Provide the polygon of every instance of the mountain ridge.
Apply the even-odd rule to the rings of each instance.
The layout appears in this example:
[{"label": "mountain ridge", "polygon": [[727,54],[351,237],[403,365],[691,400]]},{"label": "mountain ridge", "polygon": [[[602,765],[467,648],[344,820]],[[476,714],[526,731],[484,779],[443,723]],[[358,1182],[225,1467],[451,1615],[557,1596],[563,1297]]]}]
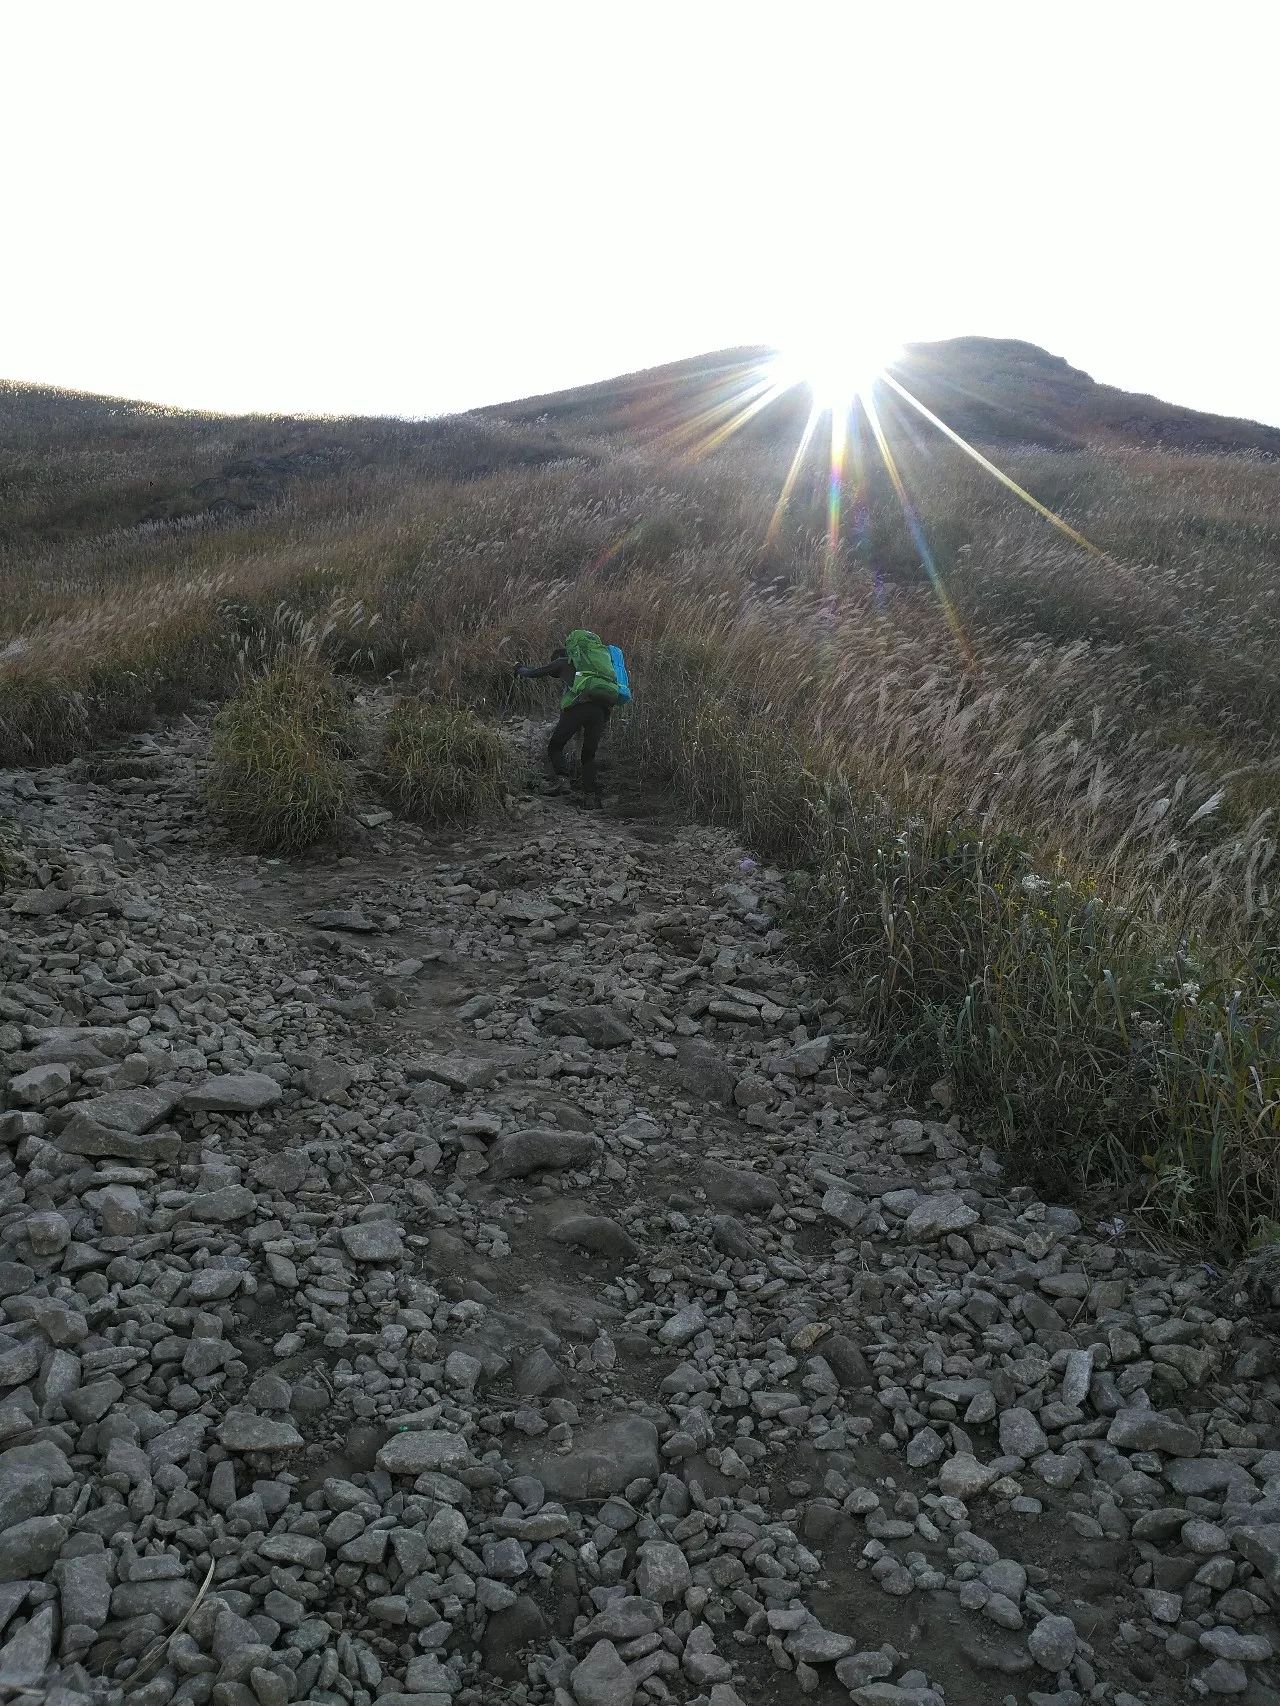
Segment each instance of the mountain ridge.
[{"label": "mountain ridge", "polygon": [[[1060,449],[1123,445],[1229,454],[1253,451],[1280,457],[1280,427],[1190,408],[1102,382],[1058,356],[1029,341],[970,335],[946,340],[908,343],[887,370],[963,436],[990,443],[1020,443]],[[544,419],[561,426],[587,422],[605,431],[644,429],[644,410],[665,392],[664,403],[673,410],[696,402],[700,389],[726,387],[766,371],[774,353],[766,346],[738,346],[689,357],[582,385],[491,406],[476,412],[518,424]],[[809,410],[803,387],[793,387],[747,429],[752,435],[793,433]]]}]

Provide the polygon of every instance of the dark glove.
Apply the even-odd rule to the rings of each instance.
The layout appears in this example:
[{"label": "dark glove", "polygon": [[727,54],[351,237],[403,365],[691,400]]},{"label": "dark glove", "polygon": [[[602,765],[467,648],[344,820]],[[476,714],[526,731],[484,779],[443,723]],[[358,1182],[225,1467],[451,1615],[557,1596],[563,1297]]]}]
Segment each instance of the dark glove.
[{"label": "dark glove", "polygon": [[515,664],[513,667],[513,672],[515,676],[520,677],[526,676],[526,666]]}]

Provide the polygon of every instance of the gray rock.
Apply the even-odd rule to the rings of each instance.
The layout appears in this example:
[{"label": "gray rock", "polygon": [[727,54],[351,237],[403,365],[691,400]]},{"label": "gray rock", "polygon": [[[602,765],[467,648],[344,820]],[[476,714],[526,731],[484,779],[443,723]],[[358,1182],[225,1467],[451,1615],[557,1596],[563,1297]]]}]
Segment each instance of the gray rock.
[{"label": "gray rock", "polygon": [[785,1053],[775,1057],[768,1062],[767,1069],[770,1073],[783,1074],[800,1079],[810,1079],[815,1077],[824,1069],[831,1057],[834,1040],[829,1036],[823,1036],[800,1044]]},{"label": "gray rock", "polygon": [[1002,1412],[999,1419],[999,1435],[1001,1451],[1007,1455],[1030,1459],[1038,1456],[1049,1449],[1049,1443],[1038,1421],[1031,1411],[1020,1407],[1013,1407]]},{"label": "gray rock", "polygon": [[139,1136],[152,1129],[173,1112],[183,1098],[183,1086],[175,1084],[162,1084],[110,1092],[76,1104],[75,1109],[99,1125]]},{"label": "gray rock", "polygon": [[825,1629],[816,1620],[803,1625],[790,1636],[787,1643],[788,1649],[794,1659],[807,1664],[835,1663],[853,1652],[857,1643],[849,1636]]},{"label": "gray rock", "polygon": [[124,1057],[133,1041],[124,1027],[83,1027],[65,1026],[38,1029],[31,1038],[32,1047],[24,1058],[27,1065],[42,1064],[51,1061],[62,1061],[87,1067],[101,1066]]},{"label": "gray rock", "polygon": [[986,1491],[997,1477],[997,1472],[980,1462],[971,1454],[959,1453],[948,1460],[942,1467],[939,1479],[940,1490],[944,1495],[958,1497],[963,1500],[974,1497]]},{"label": "gray rock", "polygon": [[0,1686],[8,1690],[31,1689],[44,1682],[52,1656],[56,1614],[52,1604],[46,1604],[38,1609],[24,1628],[15,1633],[0,1651]]},{"label": "gray rock", "polygon": [[558,1388],[563,1382],[564,1377],[561,1370],[544,1347],[538,1346],[524,1356],[516,1365],[512,1374],[512,1388],[520,1397],[539,1397]]},{"label": "gray rock", "polygon": [[472,1454],[466,1440],[458,1435],[439,1430],[397,1432],[377,1453],[377,1466],[391,1474],[415,1475],[462,1468],[471,1462]]},{"label": "gray rock", "polygon": [[1202,1648],[1216,1657],[1238,1662],[1259,1663],[1268,1659],[1272,1653],[1272,1643],[1265,1635],[1241,1632],[1225,1626],[1221,1626],[1201,1633],[1199,1643]]},{"label": "gray rock", "polygon": [[729,1104],[733,1099],[737,1076],[735,1070],[711,1044],[698,1040],[689,1039],[678,1043],[675,1071],[677,1078],[687,1093],[697,1100]]},{"label": "gray rock", "polygon": [[283,1098],[283,1089],[275,1079],[263,1073],[249,1072],[216,1076],[185,1092],[182,1103],[191,1112],[223,1112],[233,1114],[252,1114],[277,1103]]},{"label": "gray rock", "polygon": [[62,1619],[64,1627],[74,1625],[99,1630],[106,1622],[109,1614],[112,1594],[113,1558],[109,1552],[104,1551],[62,1559],[57,1567],[59,1581]]},{"label": "gray rock", "polygon": [[587,1005],[568,1008],[545,1016],[543,1021],[544,1029],[558,1034],[582,1037],[595,1048],[605,1049],[626,1046],[634,1041],[634,1032],[610,1008],[600,1005]]},{"label": "gray rock", "polygon": [[596,1155],[597,1141],[591,1134],[553,1129],[531,1129],[512,1134],[499,1140],[489,1151],[488,1178],[495,1180],[526,1177],[535,1172],[583,1168],[589,1165]]},{"label": "gray rock", "polygon": [[979,1221],[979,1213],[954,1194],[947,1193],[923,1198],[909,1214],[903,1229],[905,1240],[922,1242],[931,1241],[963,1230]]},{"label": "gray rock", "polygon": [[604,1638],[616,1641],[630,1641],[641,1637],[658,1628],[664,1622],[661,1608],[653,1602],[633,1595],[622,1595],[608,1603],[575,1637],[576,1641],[583,1643]]},{"label": "gray rock", "polygon": [[680,1310],[668,1318],[658,1332],[658,1339],[664,1344],[677,1347],[687,1344],[706,1327],[706,1318],[701,1305],[696,1303]]},{"label": "gray rock", "polygon": [[218,1429],[219,1442],[229,1451],[238,1452],[264,1451],[269,1452],[294,1450],[305,1443],[292,1422],[263,1416],[251,1411],[230,1411]]},{"label": "gray rock", "polygon": [[322,1061],[305,1073],[303,1084],[307,1094],[318,1100],[328,1100],[343,1096],[353,1083],[355,1074],[352,1069],[336,1061]]},{"label": "gray rock", "polygon": [[204,1191],[193,1196],[188,1208],[191,1219],[203,1224],[230,1224],[249,1217],[257,1209],[257,1200],[253,1192],[243,1185],[229,1184],[218,1188]]},{"label": "gray rock", "polygon": [[46,1514],[53,1492],[53,1481],[47,1471],[37,1466],[16,1465],[0,1481],[0,1532],[8,1530],[16,1524]]},{"label": "gray rock", "polygon": [[405,1070],[410,1078],[433,1080],[459,1092],[487,1088],[496,1080],[501,1069],[497,1062],[464,1055],[426,1055],[410,1063]]},{"label": "gray rock", "polygon": [[318,929],[364,934],[377,933],[380,927],[358,908],[329,908],[318,910],[307,915],[305,920]]},{"label": "gray rock", "polygon": [[9,1388],[23,1385],[33,1380],[38,1372],[41,1360],[39,1344],[34,1340],[14,1343],[5,1338],[0,1338],[0,1388]]},{"label": "gray rock", "polygon": [[144,1211],[140,1196],[133,1187],[125,1185],[111,1185],[104,1188],[98,1195],[97,1211],[101,1221],[104,1234],[108,1236],[133,1236],[141,1229],[144,1219]]},{"label": "gray rock", "polygon": [[1232,1695],[1245,1693],[1249,1686],[1248,1674],[1241,1665],[1235,1662],[1218,1658],[1200,1674],[1198,1681],[1208,1693]]},{"label": "gray rock", "polygon": [[632,1706],[636,1692],[636,1684],[626,1664],[611,1641],[600,1639],[574,1669],[570,1677],[570,1686],[576,1706]]},{"label": "gray rock", "polygon": [[836,1331],[819,1340],[816,1348],[822,1359],[833,1370],[842,1391],[860,1391],[870,1384],[872,1377],[863,1353],[856,1343],[846,1335]]},{"label": "gray rock", "polygon": [[1027,1645],[1032,1657],[1041,1668],[1054,1673],[1062,1672],[1070,1666],[1078,1648],[1078,1636],[1071,1618],[1052,1614],[1040,1619],[1028,1637]]},{"label": "gray rock", "polygon": [[1280,1523],[1261,1523],[1246,1520],[1231,1532],[1231,1543],[1235,1550],[1252,1565],[1272,1590],[1280,1592]]},{"label": "gray rock", "polygon": [[0,1584],[48,1574],[57,1558],[66,1539],[67,1525],[60,1517],[44,1515],[30,1518],[14,1525],[0,1534]]},{"label": "gray rock", "polygon": [[523,1455],[521,1467],[540,1479],[550,1496],[563,1500],[604,1498],[624,1490],[635,1478],[656,1479],[659,1469],[658,1434],[653,1422],[639,1416],[625,1415],[577,1431],[570,1452],[564,1455],[535,1448]]},{"label": "gray rock", "polygon": [[181,1149],[181,1138],[177,1132],[165,1129],[142,1134],[134,1134],[101,1125],[82,1112],[73,1115],[53,1141],[62,1152],[96,1158],[117,1158],[154,1166],[163,1165],[176,1159]]},{"label": "gray rock", "polygon": [[1091,1349],[1070,1351],[1067,1357],[1062,1386],[1062,1402],[1071,1408],[1083,1407],[1089,1393],[1092,1377],[1094,1357]]},{"label": "gray rock", "polygon": [[196,1589],[190,1581],[181,1577],[118,1583],[112,1592],[111,1613],[113,1618],[122,1619],[145,1616],[157,1617],[165,1625],[177,1624],[186,1613],[195,1597]]},{"label": "gray rock", "polygon": [[15,1076],[9,1083],[8,1094],[18,1105],[38,1107],[69,1090],[72,1080],[71,1067],[60,1062],[33,1066]]},{"label": "gray rock", "polygon": [[821,1211],[838,1224],[850,1231],[857,1231],[866,1222],[872,1211],[873,1204],[842,1186],[832,1185],[825,1192],[821,1202]]},{"label": "gray rock", "polygon": [[341,1237],[348,1254],[356,1261],[368,1263],[399,1262],[403,1253],[402,1233],[400,1225],[392,1221],[380,1220],[348,1226],[341,1228]]},{"label": "gray rock", "polygon": [[450,1553],[466,1542],[469,1529],[467,1520],[463,1513],[451,1506],[442,1506],[426,1525],[425,1539],[433,1552]]},{"label": "gray rock", "polygon": [[269,1535],[259,1543],[257,1550],[260,1556],[272,1562],[298,1565],[305,1569],[315,1569],[323,1566],[326,1560],[327,1552],[324,1542],[317,1538],[293,1533],[284,1532]]},{"label": "gray rock", "polygon": [[673,1543],[662,1541],[647,1541],[639,1549],[639,1566],[636,1573],[636,1584],[639,1594],[647,1599],[663,1605],[682,1598],[692,1582],[690,1567],[681,1548]]},{"label": "gray rock", "polygon": [[780,1202],[779,1186],[765,1175],[745,1168],[726,1167],[715,1163],[709,1163],[703,1168],[702,1181],[708,1200],[718,1207],[752,1213],[766,1213]]},{"label": "gray rock", "polygon": [[1158,1451],[1177,1457],[1193,1457],[1199,1454],[1201,1443],[1197,1430],[1154,1409],[1129,1408],[1120,1410],[1114,1417],[1107,1435],[1108,1443],[1124,1451]]},{"label": "gray rock", "polygon": [[555,1242],[571,1244],[595,1254],[624,1262],[634,1260],[640,1253],[638,1244],[622,1226],[608,1217],[580,1214],[569,1216],[551,1229],[550,1236]]}]

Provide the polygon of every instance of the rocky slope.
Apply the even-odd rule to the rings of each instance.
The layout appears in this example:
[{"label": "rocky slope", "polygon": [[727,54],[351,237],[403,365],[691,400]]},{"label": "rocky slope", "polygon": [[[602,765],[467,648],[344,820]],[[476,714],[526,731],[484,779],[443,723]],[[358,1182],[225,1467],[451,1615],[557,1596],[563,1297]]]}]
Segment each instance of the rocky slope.
[{"label": "rocky slope", "polygon": [[206,731],[194,723],[40,775],[0,773],[0,809],[18,817],[36,859],[0,900],[0,1693],[67,1706],[89,1699],[224,1706],[406,1706],[838,1703],[874,1706],[1175,1702],[1207,1694],[1276,1701],[1275,1608],[1280,1585],[1280,1408],[1271,1347],[1220,1275],[1146,1250],[1095,1205],[1083,1216],[1010,1187],[996,1158],[945,1119],[896,1105],[880,1073],[863,1069],[845,1011],[796,964],[776,919],[783,885],[719,835],[534,795],[496,830],[450,846],[372,811],[359,851],[325,862],[254,861],[215,843],[198,800]]}]

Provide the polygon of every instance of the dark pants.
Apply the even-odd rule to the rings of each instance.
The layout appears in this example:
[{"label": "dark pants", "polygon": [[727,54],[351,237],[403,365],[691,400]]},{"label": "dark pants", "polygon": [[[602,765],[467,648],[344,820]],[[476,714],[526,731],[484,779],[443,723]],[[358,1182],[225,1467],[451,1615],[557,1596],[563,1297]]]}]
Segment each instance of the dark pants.
[{"label": "dark pants", "polygon": [[564,748],[580,731],[582,736],[580,782],[584,792],[599,794],[599,786],[596,771],[596,754],[608,723],[612,707],[608,704],[587,700],[581,700],[563,710],[548,742],[547,755],[552,769],[559,775],[568,776],[569,768]]}]

